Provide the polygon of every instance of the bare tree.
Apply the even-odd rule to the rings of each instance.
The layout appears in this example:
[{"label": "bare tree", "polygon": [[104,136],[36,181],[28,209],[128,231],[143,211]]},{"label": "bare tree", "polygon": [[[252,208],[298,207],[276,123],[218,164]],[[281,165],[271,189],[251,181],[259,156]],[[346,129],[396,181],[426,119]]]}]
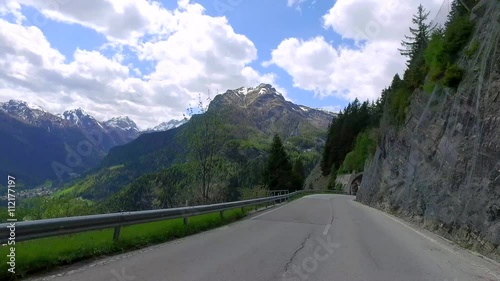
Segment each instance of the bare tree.
[{"label": "bare tree", "polygon": [[211,99],[209,90],[206,106],[200,96],[196,113],[194,108],[188,108],[188,113],[191,118],[186,130],[186,140],[189,150],[189,159],[193,164],[194,170],[201,185],[200,190],[203,203],[208,203],[211,190],[215,179],[218,173],[221,160],[221,155],[227,141],[227,134],[225,128],[227,116],[225,109],[221,108],[210,108]]}]

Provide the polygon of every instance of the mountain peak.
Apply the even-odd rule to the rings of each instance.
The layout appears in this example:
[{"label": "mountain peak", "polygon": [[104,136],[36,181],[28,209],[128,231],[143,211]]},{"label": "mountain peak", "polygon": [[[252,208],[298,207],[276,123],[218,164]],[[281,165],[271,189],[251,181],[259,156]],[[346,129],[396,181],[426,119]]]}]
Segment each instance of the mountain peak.
[{"label": "mountain peak", "polygon": [[78,108],[65,111],[63,114],[64,115],[65,113],[72,114],[78,114],[80,116],[86,115],[90,116],[90,114],[89,114],[84,110],[82,108],[78,107]]},{"label": "mountain peak", "polygon": [[176,128],[186,123],[186,120],[183,119],[179,120],[173,120],[175,119],[166,122],[163,122],[160,124],[154,127],[147,130],[149,132],[155,132],[166,131],[171,129]]},{"label": "mountain peak", "polygon": [[18,100],[11,100],[7,102],[0,103],[0,111],[1,111],[25,123],[34,125],[38,125],[44,120],[52,120],[56,123],[60,124],[61,120],[46,111],[41,107],[30,103]]},{"label": "mountain peak", "polygon": [[271,85],[272,84],[261,83],[261,84],[254,88],[255,87],[241,87],[237,89],[233,90],[229,90],[225,93],[227,94],[231,93],[235,94],[239,96],[251,96],[256,97],[261,95],[272,94],[283,98],[282,94],[277,91],[276,88]]},{"label": "mountain peak", "polygon": [[4,103],[0,103],[0,107],[6,110],[11,109],[11,110],[16,109],[26,109],[37,110],[41,111],[46,112],[43,108],[37,105],[32,104],[24,101],[18,100],[8,100],[10,101]]},{"label": "mountain peak", "polygon": [[77,108],[70,110],[66,111],[61,115],[59,115],[60,117],[69,122],[73,125],[82,125],[82,122],[86,124],[86,125],[90,123],[97,123],[96,119],[81,108]]},{"label": "mountain peak", "polygon": [[124,130],[125,131],[134,131],[138,132],[139,130],[135,122],[132,120],[127,116],[121,116],[119,117],[114,117],[104,122],[106,126],[111,128]]}]

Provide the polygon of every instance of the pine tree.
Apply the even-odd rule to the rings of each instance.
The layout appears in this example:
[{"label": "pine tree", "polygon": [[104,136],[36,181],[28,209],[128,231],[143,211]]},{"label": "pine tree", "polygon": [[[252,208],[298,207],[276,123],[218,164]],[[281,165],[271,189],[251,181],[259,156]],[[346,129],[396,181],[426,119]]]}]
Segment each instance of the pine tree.
[{"label": "pine tree", "polygon": [[266,169],[264,175],[265,183],[270,190],[282,190],[286,189],[288,190],[292,189],[292,166],[289,159],[282,142],[279,136],[275,134],[271,148]]},{"label": "pine tree", "polygon": [[405,37],[407,41],[403,40],[401,44],[403,48],[399,50],[402,56],[408,56],[408,65],[412,64],[413,61],[423,54],[426,47],[432,31],[432,27],[430,25],[427,21],[430,12],[426,11],[422,5],[419,5],[417,14],[413,16],[412,21],[415,27],[410,27],[410,31],[411,35]]},{"label": "pine tree", "polygon": [[333,164],[330,170],[329,180],[328,184],[328,188],[329,190],[333,190],[337,187],[336,186],[337,170],[335,164]]},{"label": "pine tree", "polygon": [[451,5],[451,9],[449,15],[448,14],[448,19],[445,25],[447,27],[455,20],[463,16],[467,16],[469,15],[471,10],[470,10],[474,5],[476,2],[476,0],[454,0]]},{"label": "pine tree", "polygon": [[293,187],[294,191],[303,189],[303,188],[305,181],[306,176],[305,175],[304,166],[302,160],[299,158],[297,158],[294,163],[293,167],[292,172],[294,178]]},{"label": "pine tree", "polygon": [[339,113],[330,126],[325,145],[321,162],[321,169],[323,176],[327,177],[330,173],[331,168],[334,163],[338,168],[342,164],[346,155],[353,149],[356,138],[359,133],[368,128],[378,125],[382,114],[381,108],[378,112],[375,108],[380,102],[372,104],[367,101],[361,103],[356,99],[351,103],[349,103],[345,109]]}]

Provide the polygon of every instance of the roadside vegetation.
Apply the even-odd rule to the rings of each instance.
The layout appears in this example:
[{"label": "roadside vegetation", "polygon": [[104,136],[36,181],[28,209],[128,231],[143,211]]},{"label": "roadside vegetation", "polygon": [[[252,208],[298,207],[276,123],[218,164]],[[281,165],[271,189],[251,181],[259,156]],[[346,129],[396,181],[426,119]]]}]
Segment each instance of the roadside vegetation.
[{"label": "roadside vegetation", "polygon": [[[187,236],[230,223],[245,216],[241,209],[235,209],[224,212],[224,219],[217,213],[189,217],[189,223],[185,226],[182,219],[176,219],[123,227],[118,242],[113,242],[113,229],[107,229],[54,237],[45,238],[16,243],[16,275],[14,276],[7,271],[9,265],[3,262],[0,266],[0,280],[17,280],[31,273],[46,271],[64,265],[91,258],[98,258],[111,254],[115,254],[156,244]],[[8,255],[7,247],[0,247],[0,256]]]},{"label": "roadside vegetation", "polygon": [[470,59],[480,50],[480,42],[476,41],[469,44],[470,39],[474,31],[474,23],[469,20],[470,13],[467,7],[471,7],[475,4],[475,0],[467,0],[459,1],[455,0],[452,4],[452,8],[444,27],[437,27],[430,24],[428,19],[429,13],[421,4],[413,18],[414,26],[410,27],[410,35],[402,41],[400,53],[407,58],[407,68],[402,78],[397,73],[393,78],[391,84],[383,90],[380,98],[374,102],[364,102],[360,104],[357,100],[349,104],[330,125],[328,136],[321,162],[321,168],[323,176],[329,176],[329,188],[334,190],[336,175],[362,171],[366,160],[373,156],[384,132],[389,129],[398,130],[406,122],[408,106],[413,95],[422,92],[432,93],[436,87],[445,87],[456,90],[465,75],[465,70],[461,67],[464,63],[458,60],[462,57]]}]

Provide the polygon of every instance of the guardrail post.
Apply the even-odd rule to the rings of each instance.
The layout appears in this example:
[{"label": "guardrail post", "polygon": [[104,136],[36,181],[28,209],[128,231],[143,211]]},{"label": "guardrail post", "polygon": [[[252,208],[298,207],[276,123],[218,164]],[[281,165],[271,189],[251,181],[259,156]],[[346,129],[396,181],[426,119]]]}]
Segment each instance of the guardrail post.
[{"label": "guardrail post", "polygon": [[117,226],[114,228],[113,241],[117,242],[119,239],[121,228],[121,226]]},{"label": "guardrail post", "polygon": [[224,211],[220,211],[220,216],[221,220],[224,220]]},{"label": "guardrail post", "polygon": [[[188,216],[184,216],[183,219],[183,223],[184,225],[188,225]],[[186,200],[185,203],[185,207],[188,207],[189,205],[188,200]]]}]

